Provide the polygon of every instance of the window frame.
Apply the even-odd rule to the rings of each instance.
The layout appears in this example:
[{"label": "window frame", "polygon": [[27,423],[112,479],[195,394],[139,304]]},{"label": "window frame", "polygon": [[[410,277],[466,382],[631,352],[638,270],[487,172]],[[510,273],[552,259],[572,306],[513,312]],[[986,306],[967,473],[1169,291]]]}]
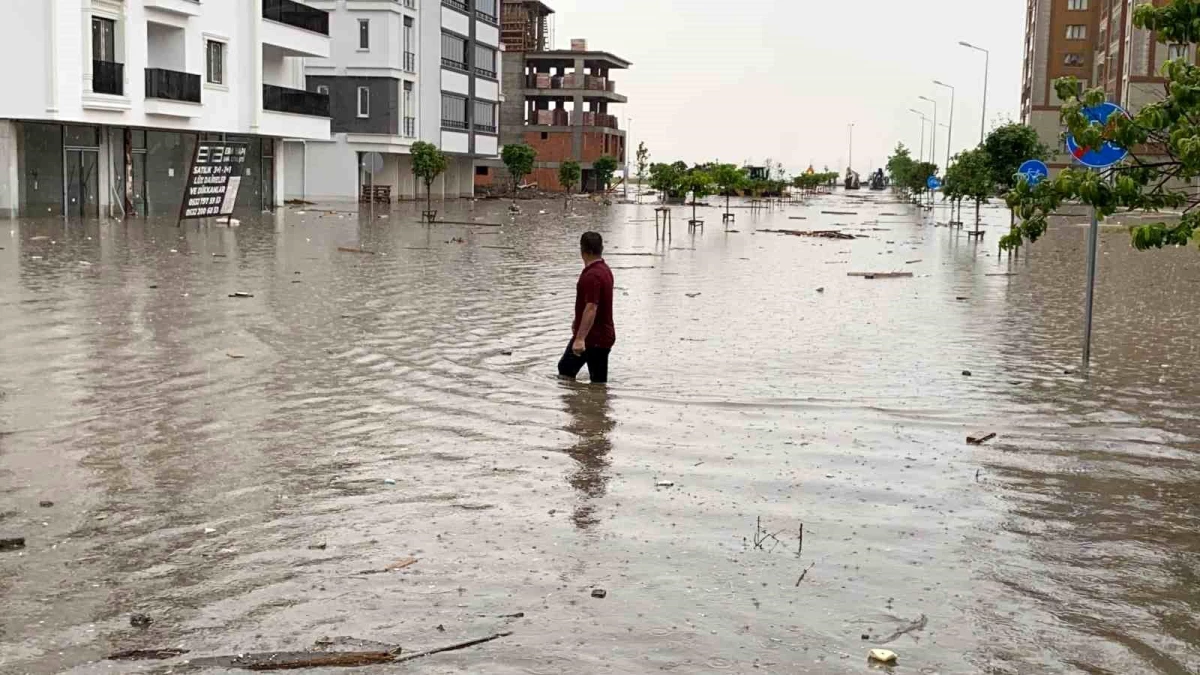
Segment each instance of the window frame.
[{"label": "window frame", "polygon": [[[356,105],[357,117],[360,119],[370,119],[370,86],[358,86],[356,90]],[[366,105],[364,113],[364,101]],[[363,94],[366,94],[365,100]]]},{"label": "window frame", "polygon": [[370,51],[370,19],[365,19],[361,18],[357,20],[358,22],[358,46],[357,51],[364,52]]},{"label": "window frame", "polygon": [[1068,11],[1084,11],[1088,10],[1088,0],[1068,0]]},{"label": "window frame", "polygon": [[[468,50],[471,44],[470,38],[459,34],[455,32],[443,29],[441,32],[441,66],[469,74],[471,66]],[[462,42],[462,61],[460,62],[447,58],[445,41],[448,37]]]},{"label": "window frame", "polygon": [[[226,80],[228,57],[228,42],[213,36],[205,36],[205,85],[224,88],[228,87]],[[213,73],[213,45],[217,45],[219,49],[218,70],[217,74],[219,78],[215,81],[212,77]]]},{"label": "window frame", "polygon": [[[441,94],[441,128],[462,132],[466,132],[470,130],[470,121],[469,116],[471,112],[469,104],[470,98],[450,92],[443,91]],[[462,121],[450,119],[446,115],[447,107],[446,103],[448,98],[460,102],[462,106]]]},{"label": "window frame", "polygon": [[1066,40],[1087,40],[1087,28],[1086,24],[1070,24],[1066,26]]},{"label": "window frame", "polygon": [[[92,60],[113,63],[117,63],[117,20],[108,16],[98,15],[92,15],[91,20],[92,50]],[[107,37],[107,41],[101,41],[100,46],[96,42],[97,33]]]}]

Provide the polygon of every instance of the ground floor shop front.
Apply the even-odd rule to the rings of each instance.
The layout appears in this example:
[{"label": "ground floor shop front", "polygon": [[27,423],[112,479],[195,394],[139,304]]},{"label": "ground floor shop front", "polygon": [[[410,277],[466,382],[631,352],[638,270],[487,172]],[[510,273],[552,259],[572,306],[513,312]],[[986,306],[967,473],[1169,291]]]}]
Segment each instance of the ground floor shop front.
[{"label": "ground floor shop front", "polygon": [[[412,159],[409,150],[411,139],[397,139],[393,137],[335,133],[332,141],[310,141],[299,147],[288,147],[287,174],[285,182],[285,198],[322,202],[358,201],[367,189],[375,192],[376,187],[385,188],[392,201],[425,199],[425,185],[412,173]],[[447,154],[447,169],[432,183],[431,190],[434,199],[470,198],[474,196],[475,160],[468,156]],[[368,159],[370,153],[378,153],[382,158],[382,168],[373,172],[369,170],[371,163]]]},{"label": "ground floor shop front", "polygon": [[83,218],[137,216],[166,216],[178,214],[197,140],[241,142],[249,147],[235,209],[242,212],[269,210],[282,203],[284,164],[290,146],[297,145],[303,158],[303,144],[266,137],[171,130],[0,120],[0,215],[45,215]]}]

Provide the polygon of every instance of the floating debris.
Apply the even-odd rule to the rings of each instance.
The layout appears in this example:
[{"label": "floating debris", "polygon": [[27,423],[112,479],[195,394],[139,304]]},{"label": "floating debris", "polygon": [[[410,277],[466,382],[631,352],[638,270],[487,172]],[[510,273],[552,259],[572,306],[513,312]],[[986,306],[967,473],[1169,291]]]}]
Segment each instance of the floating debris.
[{"label": "floating debris", "polygon": [[967,437],[967,443],[973,445],[981,445],[984,443],[997,437],[996,432],[989,432],[985,433],[981,432]]},{"label": "floating debris", "polygon": [[760,232],[784,234],[793,236],[823,238],[843,240],[854,240],[860,238],[855,235],[833,230],[804,231],[783,229],[776,230],[770,229],[757,230]]}]

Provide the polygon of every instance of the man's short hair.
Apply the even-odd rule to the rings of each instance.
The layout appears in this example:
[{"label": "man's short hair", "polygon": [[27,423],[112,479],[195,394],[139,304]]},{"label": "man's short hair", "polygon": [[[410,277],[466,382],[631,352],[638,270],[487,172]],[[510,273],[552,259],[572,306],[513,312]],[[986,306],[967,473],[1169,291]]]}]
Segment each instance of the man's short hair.
[{"label": "man's short hair", "polygon": [[582,253],[593,256],[602,256],[604,248],[602,236],[598,233],[594,232],[586,232],[581,236],[580,244]]}]

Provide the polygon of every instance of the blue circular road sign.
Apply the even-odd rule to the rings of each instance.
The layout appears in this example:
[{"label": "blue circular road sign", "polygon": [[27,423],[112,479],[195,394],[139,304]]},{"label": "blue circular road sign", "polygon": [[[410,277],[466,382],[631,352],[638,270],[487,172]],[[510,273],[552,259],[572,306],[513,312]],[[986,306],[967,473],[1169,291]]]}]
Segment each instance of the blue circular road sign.
[{"label": "blue circular road sign", "polygon": [[940,179],[936,176],[930,176],[927,180],[927,187],[931,190],[937,190],[941,187],[942,183]]},{"label": "blue circular road sign", "polygon": [[1039,160],[1031,159],[1023,163],[1019,168],[1017,174],[1018,177],[1023,177],[1031,187],[1035,186],[1043,180],[1049,177],[1049,170],[1046,164]]},{"label": "blue circular road sign", "polygon": [[[1123,160],[1129,151],[1106,140],[1100,148],[1087,148],[1078,146],[1072,134],[1068,134],[1066,140],[1067,151],[1081,164],[1092,169],[1102,169],[1107,168]],[[1106,125],[1113,114],[1126,115],[1125,111],[1118,105],[1107,102],[1096,106],[1084,109],[1083,113],[1090,121]]]}]

